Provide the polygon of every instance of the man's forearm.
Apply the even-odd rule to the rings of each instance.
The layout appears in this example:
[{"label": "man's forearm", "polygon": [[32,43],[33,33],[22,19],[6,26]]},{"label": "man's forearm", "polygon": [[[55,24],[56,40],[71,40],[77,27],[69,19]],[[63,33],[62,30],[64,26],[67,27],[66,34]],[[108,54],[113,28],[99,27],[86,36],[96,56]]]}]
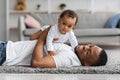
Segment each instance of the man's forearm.
[{"label": "man's forearm", "polygon": [[56,66],[55,62],[53,58],[53,57],[48,55],[48,56],[43,57],[43,49],[46,38],[47,34],[49,29],[46,30],[41,33],[43,35],[41,36],[40,37],[34,49],[31,62],[31,66],[33,67],[46,68],[55,68]]},{"label": "man's forearm", "polygon": [[39,37],[38,42],[37,42],[33,52],[32,59],[32,61],[40,61],[40,60],[43,56],[43,48],[46,37],[47,33],[47,30],[44,31],[40,33],[44,35],[40,36]]}]

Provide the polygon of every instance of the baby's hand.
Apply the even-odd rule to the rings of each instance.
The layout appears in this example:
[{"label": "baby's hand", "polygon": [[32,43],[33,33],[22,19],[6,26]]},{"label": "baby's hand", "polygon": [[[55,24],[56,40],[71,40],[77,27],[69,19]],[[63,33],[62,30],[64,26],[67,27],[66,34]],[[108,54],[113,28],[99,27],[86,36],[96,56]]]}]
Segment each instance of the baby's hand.
[{"label": "baby's hand", "polygon": [[55,52],[53,51],[48,51],[48,55],[53,56],[55,55]]}]

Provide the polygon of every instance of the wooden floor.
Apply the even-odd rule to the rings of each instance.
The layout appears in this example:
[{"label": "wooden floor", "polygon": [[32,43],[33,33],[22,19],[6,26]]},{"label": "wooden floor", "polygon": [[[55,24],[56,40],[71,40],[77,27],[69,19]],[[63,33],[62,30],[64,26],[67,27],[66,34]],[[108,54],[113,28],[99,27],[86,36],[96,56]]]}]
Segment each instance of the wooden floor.
[{"label": "wooden floor", "polygon": [[120,75],[118,74],[0,74],[0,80],[120,80]]}]

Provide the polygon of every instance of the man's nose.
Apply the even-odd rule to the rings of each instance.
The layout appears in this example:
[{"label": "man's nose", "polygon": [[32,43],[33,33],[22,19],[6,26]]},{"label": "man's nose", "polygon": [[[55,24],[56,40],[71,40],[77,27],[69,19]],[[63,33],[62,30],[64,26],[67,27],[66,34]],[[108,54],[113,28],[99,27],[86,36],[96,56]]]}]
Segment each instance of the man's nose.
[{"label": "man's nose", "polygon": [[86,45],[85,48],[85,50],[88,50],[89,48],[90,47]]}]

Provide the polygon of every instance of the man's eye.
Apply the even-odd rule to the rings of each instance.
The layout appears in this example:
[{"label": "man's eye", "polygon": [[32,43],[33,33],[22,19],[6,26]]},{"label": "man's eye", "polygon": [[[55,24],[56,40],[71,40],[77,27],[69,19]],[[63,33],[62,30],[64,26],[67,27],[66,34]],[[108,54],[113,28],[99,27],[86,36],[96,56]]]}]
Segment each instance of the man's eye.
[{"label": "man's eye", "polygon": [[90,52],[90,51],[88,51],[87,53],[89,56]]},{"label": "man's eye", "polygon": [[83,47],[83,50],[85,50],[85,47]]},{"label": "man's eye", "polygon": [[91,55],[91,50],[88,50],[87,54],[90,55]]},{"label": "man's eye", "polygon": [[88,44],[90,48],[96,46],[93,44]]}]

